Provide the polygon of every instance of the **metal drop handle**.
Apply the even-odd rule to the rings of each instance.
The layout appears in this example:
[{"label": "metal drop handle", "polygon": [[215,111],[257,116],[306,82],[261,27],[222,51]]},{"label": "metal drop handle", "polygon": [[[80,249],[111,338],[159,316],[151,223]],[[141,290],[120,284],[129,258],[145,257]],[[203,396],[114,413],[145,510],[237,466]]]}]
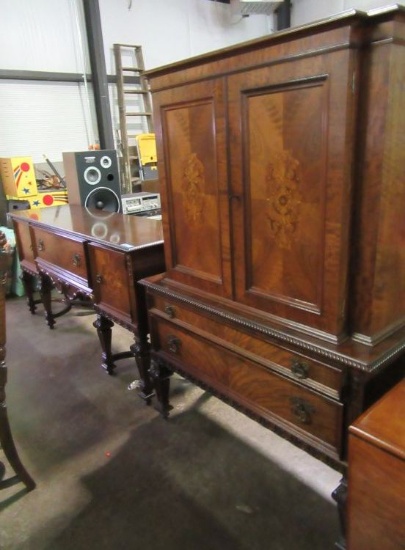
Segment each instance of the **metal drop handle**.
[{"label": "metal drop handle", "polygon": [[176,354],[179,353],[181,345],[181,340],[175,336],[173,335],[169,335],[167,339],[168,348],[171,352]]},{"label": "metal drop handle", "polygon": [[77,267],[81,265],[81,258],[79,254],[77,253],[76,252],[73,256],[73,266]]},{"label": "metal drop handle", "polygon": [[299,421],[304,424],[310,424],[312,421],[312,415],[315,411],[314,407],[303,399],[298,397],[292,397],[291,400],[292,412]]},{"label": "metal drop handle", "polygon": [[291,369],[292,373],[295,377],[299,379],[303,379],[308,378],[309,374],[309,367],[308,363],[302,361],[296,358],[293,358],[291,362]]},{"label": "metal drop handle", "polygon": [[169,318],[174,318],[175,316],[175,308],[173,306],[167,305],[164,308],[165,313],[167,314]]}]

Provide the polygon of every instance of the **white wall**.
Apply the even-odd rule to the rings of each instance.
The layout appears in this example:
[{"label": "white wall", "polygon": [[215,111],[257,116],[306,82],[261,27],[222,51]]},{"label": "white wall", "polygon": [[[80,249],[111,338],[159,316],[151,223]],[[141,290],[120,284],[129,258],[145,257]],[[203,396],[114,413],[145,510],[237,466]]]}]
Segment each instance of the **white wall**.
[{"label": "white wall", "polygon": [[105,55],[108,72],[114,72],[114,64],[112,60],[112,47],[114,43],[124,43],[142,46],[145,63],[147,69],[173,62],[267,34],[272,31],[273,18],[263,15],[257,15],[245,18],[233,13],[230,5],[207,0],[99,0]]},{"label": "white wall", "polygon": [[316,0],[292,0],[291,25],[294,26],[300,25],[315,21],[319,19],[326,18],[350,9],[354,9],[364,11],[392,4],[389,0],[330,0],[326,1]]},{"label": "white wall", "polygon": [[1,27],[0,38],[0,68],[5,69],[39,71],[70,72],[79,73],[83,71],[83,65],[80,53],[80,36],[78,30],[82,25],[82,5],[80,0],[0,0]]},{"label": "white wall", "polygon": [[[74,83],[8,80],[0,80],[0,157],[32,156],[34,163],[43,162],[43,154],[56,162],[61,161],[63,151],[87,149],[89,143],[94,142],[97,131],[92,90],[83,77],[83,84]],[[0,68],[4,70],[57,72],[86,74],[90,72],[87,50],[87,44],[81,0],[0,0],[1,27],[0,38]]]},{"label": "white wall", "polygon": [[[142,46],[146,69],[152,68],[258,37],[273,32],[273,17],[262,15],[252,15],[246,19],[234,13],[232,6],[210,0],[99,0],[107,73],[115,74],[112,50],[114,43],[127,43]],[[82,150],[98,139],[91,88],[87,83],[77,84],[26,82],[0,80],[0,156],[33,156],[35,162],[40,162],[44,153],[54,161],[60,161],[64,150]],[[0,0],[1,27],[0,38],[0,69],[78,73],[83,75],[90,72],[82,6],[82,0]],[[366,10],[387,4],[390,0],[292,0],[292,26],[299,25],[326,17],[350,8]],[[111,89],[113,128],[118,126],[115,95]]]},{"label": "white wall", "polygon": [[[116,74],[111,50],[115,42],[142,45],[146,66],[149,68],[249,39],[269,32],[269,18],[265,16],[244,19],[232,16],[228,5],[207,0],[99,0],[108,74]],[[35,162],[42,162],[44,153],[54,161],[61,161],[63,151],[86,149],[98,139],[91,86],[84,80],[83,84],[46,83],[0,80],[0,156],[32,156]],[[0,0],[1,27],[0,40],[0,69],[88,74],[90,70],[82,5],[82,0]],[[113,123],[114,131],[118,126],[115,93],[110,85]]]}]

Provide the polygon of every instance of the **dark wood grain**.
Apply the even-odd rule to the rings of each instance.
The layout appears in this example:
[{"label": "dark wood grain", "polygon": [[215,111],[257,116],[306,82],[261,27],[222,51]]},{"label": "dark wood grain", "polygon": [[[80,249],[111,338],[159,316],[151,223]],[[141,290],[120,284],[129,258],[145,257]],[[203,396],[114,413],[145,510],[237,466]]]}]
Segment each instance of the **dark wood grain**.
[{"label": "dark wood grain", "polygon": [[399,550],[404,548],[405,536],[405,429],[404,425],[405,403],[405,381],[402,381],[356,421],[350,428],[349,443],[348,523],[348,546],[350,550],[376,549]]}]

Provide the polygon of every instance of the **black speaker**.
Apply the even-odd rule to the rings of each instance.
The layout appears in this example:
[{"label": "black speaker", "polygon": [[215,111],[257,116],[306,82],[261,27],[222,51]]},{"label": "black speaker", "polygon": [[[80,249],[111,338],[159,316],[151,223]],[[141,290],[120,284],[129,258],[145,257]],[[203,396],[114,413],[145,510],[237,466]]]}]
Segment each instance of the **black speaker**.
[{"label": "black speaker", "polygon": [[72,152],[63,152],[63,159],[69,204],[79,204],[88,208],[99,210],[101,212],[121,212],[121,203],[120,182],[117,155],[116,150],[96,150],[94,151]]}]

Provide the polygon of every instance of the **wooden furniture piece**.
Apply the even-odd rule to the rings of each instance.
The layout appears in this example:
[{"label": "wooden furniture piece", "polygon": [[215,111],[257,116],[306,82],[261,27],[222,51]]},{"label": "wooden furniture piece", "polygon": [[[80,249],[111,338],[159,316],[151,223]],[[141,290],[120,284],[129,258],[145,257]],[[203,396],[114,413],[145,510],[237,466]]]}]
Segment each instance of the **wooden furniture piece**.
[{"label": "wooden furniture piece", "polygon": [[[115,361],[125,357],[135,356],[141,380],[140,394],[148,403],[153,392],[149,375],[149,360],[148,325],[144,289],[136,283],[140,278],[163,271],[165,267],[161,221],[89,209],[74,205],[65,205],[32,211],[19,211],[11,214],[16,237],[16,243],[25,282],[37,273],[41,279],[41,292],[45,306],[48,324],[54,324],[54,318],[50,306],[50,292],[53,285],[71,300],[79,296],[86,297],[92,303],[98,317],[94,324],[97,331],[102,349],[102,366],[111,375],[115,367]],[[135,342],[129,351],[113,354],[111,348],[112,328],[117,323],[133,333]]]},{"label": "wooden furniture piece", "polygon": [[[405,40],[405,10],[398,7],[366,13],[351,10],[333,18],[148,71],[153,98],[167,272],[140,282],[147,288],[152,348],[152,369],[162,415],[169,415],[169,374],[177,371],[345,473],[348,425],[403,375],[405,367],[405,222],[404,149],[405,113]],[[334,494],[344,518],[345,479]]]},{"label": "wooden furniture piece", "polygon": [[5,388],[7,381],[7,369],[5,361],[6,355],[6,322],[5,299],[5,288],[7,273],[7,259],[5,254],[1,251],[4,245],[3,241],[4,234],[0,233],[0,334],[0,444],[5,456],[16,474],[3,480],[5,472],[5,465],[0,461],[0,489],[8,487],[21,482],[25,484],[27,490],[31,490],[35,488],[36,484],[23,465],[19,457],[12,434],[8,417]]},{"label": "wooden furniture piece", "polygon": [[381,550],[399,550],[405,548],[405,379],[398,384],[351,425],[349,429],[349,440],[348,499],[348,550]]}]

